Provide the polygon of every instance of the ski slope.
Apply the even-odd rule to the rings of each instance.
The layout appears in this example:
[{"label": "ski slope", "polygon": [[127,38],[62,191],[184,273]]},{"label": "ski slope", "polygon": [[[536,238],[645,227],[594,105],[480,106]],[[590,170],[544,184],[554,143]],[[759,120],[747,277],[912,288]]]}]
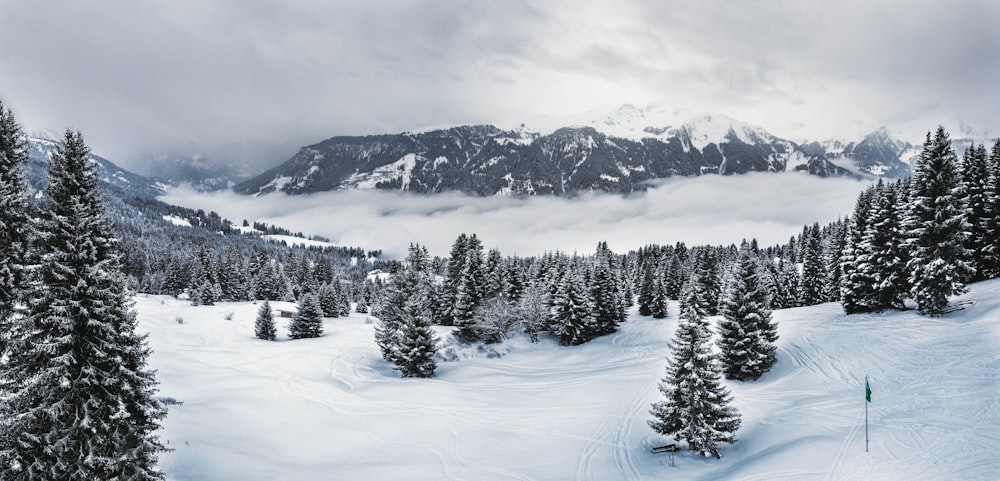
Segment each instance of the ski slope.
[{"label": "ski slope", "polygon": [[[722,460],[701,458],[682,450],[671,467],[666,454],[651,455],[650,447],[670,442],[647,427],[649,404],[661,398],[657,389],[676,322],[676,304],[665,321],[633,315],[618,333],[578,347],[563,347],[547,339],[535,346],[520,338],[496,348],[504,357],[492,358],[471,348],[460,353],[461,361],[441,362],[435,379],[401,379],[379,355],[364,315],[326,320],[323,338],[288,341],[285,319],[279,319],[279,342],[265,342],[252,338],[256,304],[230,304],[194,307],[168,297],[139,295],[136,300],[141,330],[150,331],[151,367],[157,370],[161,394],[184,402],[171,408],[160,434],[173,450],[162,455],[160,464],[170,480],[651,480],[655,479],[816,480],[996,480],[1000,474],[1000,280],[977,284],[961,299],[972,304],[940,319],[924,318],[913,312],[844,316],[836,303],[774,312],[780,332],[777,366],[757,383],[727,382],[744,420],[736,444],[724,446]],[[873,394],[869,409],[870,451],[865,451],[864,376],[869,375]]]}]

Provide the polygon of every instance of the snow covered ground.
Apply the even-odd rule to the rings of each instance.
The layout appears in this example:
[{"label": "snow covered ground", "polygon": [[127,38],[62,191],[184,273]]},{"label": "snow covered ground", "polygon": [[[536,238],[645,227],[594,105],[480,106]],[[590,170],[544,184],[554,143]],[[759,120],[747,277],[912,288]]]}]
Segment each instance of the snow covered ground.
[{"label": "snow covered ground", "polygon": [[[380,358],[364,315],[326,320],[323,338],[289,341],[281,318],[278,343],[253,339],[256,304],[235,304],[194,307],[168,297],[138,296],[139,329],[150,331],[151,367],[158,370],[161,393],[185,403],[171,407],[161,435],[174,451],[161,455],[161,465],[170,480],[511,480],[643,480],[647,479],[834,480],[1000,480],[1000,280],[973,285],[968,307],[939,319],[924,318],[913,312],[844,316],[837,303],[775,312],[780,334],[777,367],[756,383],[727,382],[744,419],[736,444],[724,447],[722,460],[704,459],[682,450],[671,467],[666,456],[650,454],[650,447],[670,442],[647,428],[649,404],[661,398],[657,388],[676,321],[676,305],[665,321],[633,315],[619,332],[582,346],[563,347],[547,339],[535,346],[520,338],[498,348],[504,357],[475,356],[441,364],[435,379],[402,379]],[[864,375],[871,378],[870,451],[865,453]]]}]

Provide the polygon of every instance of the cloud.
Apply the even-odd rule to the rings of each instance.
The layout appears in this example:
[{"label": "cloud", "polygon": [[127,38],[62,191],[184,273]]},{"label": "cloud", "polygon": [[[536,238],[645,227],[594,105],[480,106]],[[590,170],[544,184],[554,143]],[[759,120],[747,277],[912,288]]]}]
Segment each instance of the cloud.
[{"label": "cloud", "polygon": [[249,2],[236,0],[151,2],[56,0],[0,3],[0,43],[11,47],[0,50],[0,95],[27,127],[60,131],[68,125],[83,130],[96,152],[132,168],[146,155],[173,148],[237,150],[248,162],[277,164],[292,155],[296,147],[337,135],[391,133],[432,125],[467,123],[517,124],[540,115],[559,116],[632,102],[725,113],[790,137],[857,137],[883,124],[904,124],[917,139],[928,129],[957,117],[981,128],[998,129],[1000,66],[1000,33],[990,21],[1000,16],[1000,2],[919,2],[850,0],[825,4],[790,0],[759,2],[552,1],[444,2],[430,0]]},{"label": "cloud", "polygon": [[320,234],[342,245],[382,250],[392,256],[403,258],[410,242],[425,244],[436,255],[446,256],[459,233],[476,233],[487,247],[497,247],[506,255],[535,255],[548,251],[591,252],[600,241],[608,241],[613,250],[623,252],[652,243],[671,244],[681,241],[689,245],[729,245],[755,237],[763,246],[783,243],[813,222],[827,223],[852,213],[857,194],[869,184],[850,179],[823,179],[803,174],[750,174],[738,176],[708,176],[671,179],[640,195],[626,196],[599,193],[576,198],[548,197],[511,198],[505,197],[471,197],[454,193],[430,196],[387,191],[342,191],[300,196],[273,194],[254,198],[227,192],[207,194],[176,188],[161,199],[167,202],[193,208],[210,207],[231,221],[262,221],[311,235]]}]

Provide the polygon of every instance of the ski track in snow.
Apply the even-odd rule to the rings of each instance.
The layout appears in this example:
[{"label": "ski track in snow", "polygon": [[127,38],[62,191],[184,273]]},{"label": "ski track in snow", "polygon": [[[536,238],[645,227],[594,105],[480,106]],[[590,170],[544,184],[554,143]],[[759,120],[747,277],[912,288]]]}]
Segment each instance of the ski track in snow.
[{"label": "ski track in snow", "polygon": [[[137,296],[140,329],[150,330],[151,368],[157,369],[161,394],[186,402],[171,408],[161,435],[173,450],[160,456],[169,481],[205,480],[392,479],[419,480],[614,480],[692,479],[784,480],[811,479],[848,480],[1000,480],[1000,280],[976,285],[965,298],[976,303],[936,320],[910,312],[842,316],[839,304],[775,311],[779,325],[778,364],[757,382],[726,382],[744,419],[735,444],[723,446],[723,459],[704,459],[682,448],[672,468],[664,455],[650,454],[651,446],[674,442],[648,429],[650,404],[662,398],[658,390],[676,323],[676,303],[667,319],[656,320],[634,315],[615,333],[582,346],[564,347],[548,339],[533,345],[516,339],[501,359],[475,358],[439,363],[438,378],[403,379],[381,359],[363,315],[327,320],[323,338],[287,341],[286,319],[279,319],[279,342],[263,342],[252,338],[257,305],[245,304],[194,307],[167,297]],[[864,452],[864,378],[868,375],[872,386],[872,404],[868,404],[870,452]]]}]

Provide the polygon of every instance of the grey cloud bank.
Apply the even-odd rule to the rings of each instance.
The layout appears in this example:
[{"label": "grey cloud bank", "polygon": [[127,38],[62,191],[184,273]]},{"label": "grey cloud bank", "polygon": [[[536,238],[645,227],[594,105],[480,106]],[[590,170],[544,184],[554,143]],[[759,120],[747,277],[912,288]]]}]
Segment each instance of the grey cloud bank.
[{"label": "grey cloud bank", "polygon": [[487,247],[498,247],[506,255],[535,255],[548,251],[591,252],[599,241],[606,241],[620,253],[652,243],[674,243],[726,245],[755,237],[763,246],[784,243],[806,224],[830,222],[851,213],[857,196],[869,183],[846,179],[823,179],[803,174],[751,174],[740,176],[708,176],[672,179],[643,194],[628,197],[600,193],[573,199],[557,197],[510,198],[506,197],[470,197],[458,194],[421,195],[380,191],[343,191],[300,196],[275,194],[259,197],[246,197],[227,192],[208,194],[177,188],[161,199],[170,203],[197,208],[209,207],[237,224],[244,219],[274,224],[310,235],[320,234],[342,245],[383,249],[390,257],[403,258],[410,242],[425,244],[434,255],[446,256],[459,233],[477,233]]},{"label": "grey cloud bank", "polygon": [[293,154],[296,147],[334,135],[397,132],[429,125],[464,123],[518,123],[540,115],[567,115],[632,102],[721,112],[766,127],[784,138],[858,136],[886,123],[917,139],[936,125],[964,123],[996,132],[1000,107],[1000,30],[991,25],[1000,15],[1000,3],[988,1],[923,2],[879,1],[806,2],[783,0],[762,2],[520,1],[450,2],[438,1],[320,2],[162,1],[40,2],[0,1],[0,95],[28,128],[59,131],[68,125],[83,130],[96,152],[131,168],[149,154],[176,148],[212,147],[250,162],[276,164]]}]

